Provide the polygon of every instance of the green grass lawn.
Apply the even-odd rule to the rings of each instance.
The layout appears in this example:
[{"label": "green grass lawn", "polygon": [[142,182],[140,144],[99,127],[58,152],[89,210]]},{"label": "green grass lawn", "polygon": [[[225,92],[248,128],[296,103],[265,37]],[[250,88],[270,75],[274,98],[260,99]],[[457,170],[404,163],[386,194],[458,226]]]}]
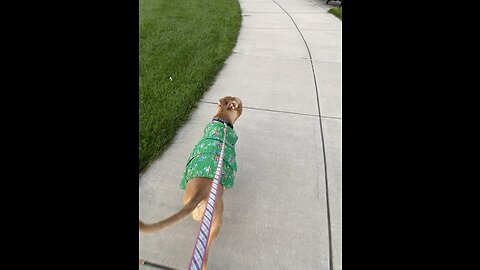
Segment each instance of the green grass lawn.
[{"label": "green grass lawn", "polygon": [[159,156],[175,135],[176,131],[186,120],[198,101],[214,80],[215,76],[234,47],[241,23],[241,11],[237,0],[211,0],[207,1],[195,0],[170,1],[165,0],[140,0],[139,45],[140,62],[139,85],[140,89],[139,98],[139,172],[143,171],[149,163]]},{"label": "green grass lawn", "polygon": [[340,19],[341,21],[342,19],[342,7],[333,7],[335,8],[331,8],[328,12],[334,15]]}]

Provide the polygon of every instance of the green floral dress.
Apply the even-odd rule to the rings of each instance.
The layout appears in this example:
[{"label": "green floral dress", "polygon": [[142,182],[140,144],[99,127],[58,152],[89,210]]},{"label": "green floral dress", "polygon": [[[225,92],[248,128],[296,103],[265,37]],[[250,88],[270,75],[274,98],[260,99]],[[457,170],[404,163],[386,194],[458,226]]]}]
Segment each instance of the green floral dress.
[{"label": "green floral dress", "polygon": [[[220,122],[214,121],[205,125],[203,136],[195,146],[188,159],[180,184],[181,189],[185,189],[189,179],[197,177],[213,178],[215,173],[219,158],[221,153],[221,149],[224,135],[224,124]],[[234,179],[237,168],[236,157],[234,148],[238,138],[235,132],[231,127],[227,126],[227,132],[224,158],[220,180],[225,189],[233,186]]]}]

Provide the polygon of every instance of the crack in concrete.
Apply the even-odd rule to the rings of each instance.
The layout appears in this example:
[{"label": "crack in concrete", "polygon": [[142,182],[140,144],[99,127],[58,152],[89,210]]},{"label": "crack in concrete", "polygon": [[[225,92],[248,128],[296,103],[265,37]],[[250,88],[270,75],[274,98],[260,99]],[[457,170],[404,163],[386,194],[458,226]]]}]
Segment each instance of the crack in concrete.
[{"label": "crack in concrete", "polygon": [[276,4],[288,15],[294,24],[300,35],[303,40],[309,55],[309,58],[311,65],[314,82],[316,92],[317,100],[317,106],[319,114],[319,121],[321,140],[322,144],[322,148],[324,163],[324,175],[326,190],[326,201],[328,230],[329,246],[329,269],[333,270],[333,256],[331,220],[330,213],[329,197],[328,182],[328,177],[326,161],[326,153],[324,136],[323,131],[321,112],[320,106],[318,89],[313,61],[309,47],[307,42],[292,16],[279,4],[275,0],[271,0]]}]

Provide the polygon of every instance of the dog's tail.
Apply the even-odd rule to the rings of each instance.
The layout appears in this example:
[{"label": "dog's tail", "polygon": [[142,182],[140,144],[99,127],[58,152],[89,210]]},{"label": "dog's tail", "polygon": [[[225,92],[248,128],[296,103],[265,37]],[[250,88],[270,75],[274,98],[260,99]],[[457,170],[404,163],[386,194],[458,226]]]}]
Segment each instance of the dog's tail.
[{"label": "dog's tail", "polygon": [[139,220],[139,228],[141,232],[146,233],[152,233],[158,231],[176,223],[180,221],[193,211],[202,200],[204,198],[201,196],[194,196],[189,202],[185,204],[183,208],[176,213],[169,217],[161,221],[154,223],[150,224],[146,224]]}]

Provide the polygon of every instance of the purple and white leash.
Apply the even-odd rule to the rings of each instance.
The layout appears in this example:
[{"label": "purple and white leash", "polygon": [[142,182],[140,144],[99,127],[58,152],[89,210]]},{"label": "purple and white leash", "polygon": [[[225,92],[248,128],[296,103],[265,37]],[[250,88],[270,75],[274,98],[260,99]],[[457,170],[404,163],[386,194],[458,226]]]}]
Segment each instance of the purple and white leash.
[{"label": "purple and white leash", "polygon": [[213,179],[211,188],[209,196],[203,216],[196,242],[194,247],[189,265],[187,269],[190,270],[201,270],[205,254],[212,222],[214,210],[216,205],[215,203],[217,191],[217,188],[219,184],[223,161],[227,130],[227,125],[223,123],[225,127],[224,130],[224,137],[220,157],[217,166],[214,178]]}]

